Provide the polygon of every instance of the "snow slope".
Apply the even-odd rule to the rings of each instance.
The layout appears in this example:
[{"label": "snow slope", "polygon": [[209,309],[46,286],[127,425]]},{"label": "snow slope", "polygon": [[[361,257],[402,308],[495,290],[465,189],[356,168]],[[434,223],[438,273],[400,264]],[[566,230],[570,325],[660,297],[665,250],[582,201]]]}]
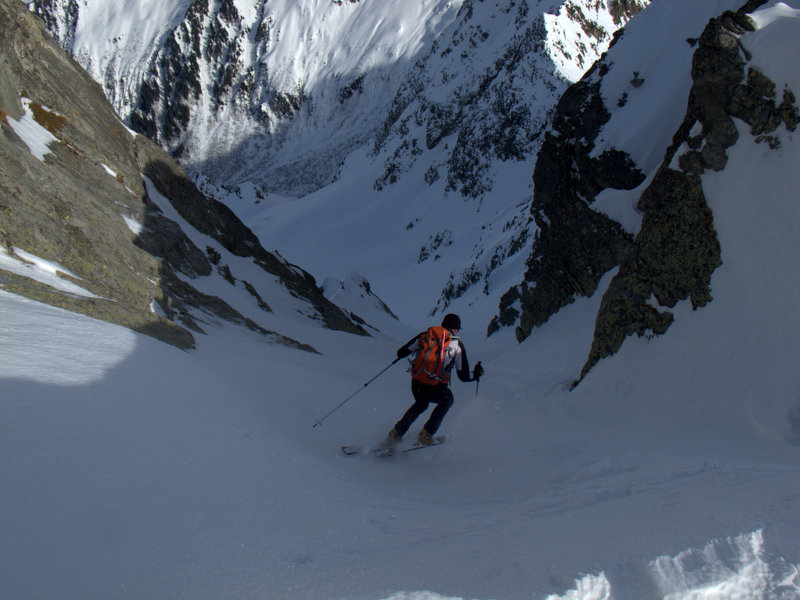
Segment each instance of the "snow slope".
[{"label": "snow slope", "polygon": [[[473,360],[482,359],[488,371],[480,386],[453,383],[457,401],[441,430],[451,438],[445,446],[387,460],[345,457],[337,451],[341,443],[375,443],[409,405],[408,375],[395,366],[317,428],[312,423],[389,363],[412,326],[390,338],[365,339],[323,330],[307,334],[321,356],[282,348],[233,328],[217,330],[190,354],[129,331],[0,292],[0,473],[0,587],[8,598],[223,598],[411,600],[474,599],[800,599],[800,434],[796,340],[800,331],[796,310],[800,215],[793,195],[800,144],[796,133],[783,132],[781,148],[773,152],[744,133],[731,154],[731,171],[707,176],[704,184],[714,209],[725,262],[713,278],[715,301],[703,311],[678,310],[669,337],[630,340],[616,356],[601,363],[573,393],[566,390],[582,364],[601,293],[570,305],[519,347],[506,331],[488,340],[467,323],[462,335]],[[758,181],[760,203],[771,210],[754,210],[748,198]]]},{"label": "snow slope", "polygon": [[[788,444],[778,421],[748,415],[754,388],[773,406],[792,398],[797,383],[775,338],[755,337],[749,347],[735,341],[741,333],[724,325],[708,330],[694,313],[681,314],[673,337],[647,342],[606,362],[572,394],[566,388],[583,361],[599,296],[573,304],[522,345],[465,328],[463,337],[473,359],[482,359],[488,372],[480,387],[454,383],[457,400],[441,431],[451,438],[445,446],[387,460],[339,455],[341,443],[375,443],[409,405],[408,375],[395,366],[317,428],[312,423],[391,361],[398,339],[364,339],[322,330],[309,340],[323,355],[282,349],[233,328],[216,331],[190,354],[126,330],[0,292],[0,378],[0,469],[7,484],[0,489],[0,586],[9,598],[223,598],[413,600],[476,599],[800,598],[798,530],[800,446]],[[747,307],[720,282],[720,321]],[[768,306],[753,319],[753,330],[774,324],[776,307]],[[743,251],[738,265],[750,266],[756,255]],[[785,328],[783,342],[795,339],[796,330]],[[745,250],[763,252],[758,242]]]},{"label": "snow slope", "polygon": [[[613,273],[607,274],[593,297],[570,304],[519,346],[505,330],[486,340],[477,318],[464,319],[462,337],[472,360],[482,360],[487,372],[480,385],[453,383],[456,403],[440,431],[451,439],[444,446],[386,460],[340,455],[339,444],[377,442],[410,404],[407,373],[396,365],[315,429],[311,424],[391,362],[396,348],[427,323],[410,309],[386,334],[367,339],[317,328],[300,317],[286,326],[322,353],[312,354],[277,346],[237,328],[210,329],[195,351],[187,353],[127,330],[0,292],[0,593],[7,598],[258,598],[302,600],[650,600],[799,599],[800,590],[800,377],[798,373],[800,217],[797,199],[800,134],[780,129],[777,150],[756,142],[744,127],[724,171],[702,176],[724,260],[712,279],[714,301],[699,312],[679,304],[669,334],[652,340],[631,338],[616,355],[599,363],[575,391],[567,391],[584,361],[600,299]],[[757,13],[760,29],[741,40],[777,82],[798,90],[797,72],[786,59],[800,39],[797,1],[771,4]],[[339,302],[371,308],[357,292],[357,275],[329,285]],[[393,289],[390,306],[418,306],[415,288]],[[393,270],[391,247],[382,246],[368,259]]]},{"label": "snow slope", "polygon": [[117,107],[129,105],[135,96],[135,81],[146,75],[154,49],[160,45],[169,31],[179,23],[190,4],[190,0],[160,0],[156,2],[137,0],[116,0],[112,2],[103,2],[83,0],[78,7],[78,15],[74,32],[62,31],[55,32],[58,39],[71,35],[67,48],[94,79],[102,83],[109,99]]}]

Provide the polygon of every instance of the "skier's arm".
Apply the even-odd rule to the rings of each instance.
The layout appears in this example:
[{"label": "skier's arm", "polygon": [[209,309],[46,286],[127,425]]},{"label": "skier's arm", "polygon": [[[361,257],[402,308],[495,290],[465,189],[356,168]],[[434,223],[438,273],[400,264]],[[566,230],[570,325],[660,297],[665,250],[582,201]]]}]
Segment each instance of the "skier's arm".
[{"label": "skier's arm", "polygon": [[465,348],[460,341],[458,343],[460,352],[457,358],[456,372],[459,378],[463,382],[469,382],[473,380],[470,372],[468,359]]},{"label": "skier's arm", "polygon": [[459,379],[463,382],[479,381],[480,377],[484,374],[484,370],[479,360],[476,364],[474,370],[470,373],[469,363],[465,349],[462,343],[459,340],[460,362],[456,370]]},{"label": "skier's arm", "polygon": [[410,340],[404,345],[397,350],[396,354],[399,359],[404,358],[410,355],[414,351],[414,347],[420,337],[424,333],[420,333]]}]

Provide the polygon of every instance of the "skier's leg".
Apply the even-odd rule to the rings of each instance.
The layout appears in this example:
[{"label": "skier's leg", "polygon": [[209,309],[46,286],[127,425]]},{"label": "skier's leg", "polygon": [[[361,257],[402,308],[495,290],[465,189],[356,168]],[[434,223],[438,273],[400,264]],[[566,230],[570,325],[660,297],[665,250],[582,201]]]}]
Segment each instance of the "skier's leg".
[{"label": "skier's leg", "polygon": [[402,436],[407,432],[411,425],[429,406],[428,394],[425,388],[431,386],[425,386],[415,381],[412,381],[412,390],[415,400],[414,404],[409,408],[401,419],[395,424],[394,429],[398,435]]},{"label": "skier's leg", "polygon": [[445,384],[436,388],[437,393],[435,398],[430,399],[437,404],[424,428],[431,435],[435,434],[438,430],[444,417],[451,407],[454,401],[454,397],[450,389]]}]

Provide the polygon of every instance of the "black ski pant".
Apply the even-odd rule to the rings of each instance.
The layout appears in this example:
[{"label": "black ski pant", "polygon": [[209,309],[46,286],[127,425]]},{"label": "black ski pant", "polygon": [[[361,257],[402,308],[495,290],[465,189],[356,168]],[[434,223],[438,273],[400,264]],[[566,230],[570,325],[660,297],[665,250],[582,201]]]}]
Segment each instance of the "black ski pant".
[{"label": "black ski pant", "polygon": [[413,405],[409,408],[401,419],[394,427],[395,431],[401,436],[405,434],[416,419],[429,408],[430,403],[435,403],[436,406],[424,427],[426,431],[432,435],[437,432],[444,417],[454,402],[454,397],[447,384],[427,385],[412,379],[412,391],[415,401]]}]

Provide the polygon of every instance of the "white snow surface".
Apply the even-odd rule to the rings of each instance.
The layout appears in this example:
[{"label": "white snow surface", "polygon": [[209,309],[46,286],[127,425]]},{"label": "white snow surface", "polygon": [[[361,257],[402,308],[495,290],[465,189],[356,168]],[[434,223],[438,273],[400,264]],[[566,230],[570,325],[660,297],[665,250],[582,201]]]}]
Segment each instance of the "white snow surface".
[{"label": "white snow surface", "polygon": [[[467,322],[461,336],[473,361],[482,359],[487,371],[480,385],[453,383],[456,401],[440,432],[450,437],[444,446],[387,459],[342,456],[339,444],[376,444],[410,403],[407,373],[397,365],[364,389],[362,383],[391,362],[395,350],[415,329],[367,339],[310,327],[305,336],[322,354],[290,350],[235,328],[215,329],[189,354],[118,327],[0,292],[0,471],[0,583],[8,598],[226,598],[402,600],[633,599],[708,600],[800,598],[800,413],[796,305],[800,282],[793,276],[800,254],[800,214],[795,198],[800,141],[796,133],[782,132],[782,147],[772,151],[743,131],[726,171],[705,176],[704,185],[714,212],[725,261],[712,279],[714,301],[699,312],[680,305],[670,334],[652,340],[630,339],[616,356],[600,363],[574,392],[567,389],[584,361],[601,295],[613,273],[602,281],[598,294],[570,305],[519,346],[507,331],[487,340]],[[316,429],[314,421],[359,387],[362,391]]]},{"label": "white snow surface", "polygon": [[[413,329],[367,339],[320,329],[305,332],[321,355],[286,349],[234,328],[216,329],[190,354],[128,330],[0,292],[0,469],[7,484],[0,487],[0,583],[8,598],[229,598],[395,600],[521,599],[576,600],[800,598],[800,494],[800,409],[796,343],[800,330],[796,314],[799,213],[792,193],[799,181],[783,176],[800,156],[800,140],[786,132],[777,152],[753,142],[745,131],[731,157],[732,169],[706,179],[726,262],[713,277],[714,302],[701,312],[681,307],[669,335],[653,340],[631,339],[617,356],[602,362],[574,392],[567,389],[584,360],[605,279],[598,294],[570,305],[519,347],[507,332],[487,340],[467,322],[461,336],[473,360],[482,360],[488,371],[480,385],[453,383],[457,400],[440,431],[450,438],[444,446],[387,459],[341,456],[339,444],[376,444],[410,403],[408,374],[394,366],[315,429],[312,423],[388,364]],[[745,192],[759,181],[760,204],[753,206]]]},{"label": "white snow surface", "polygon": [[51,153],[49,145],[54,142],[58,142],[58,139],[48,130],[36,121],[30,108],[30,100],[26,98],[22,98],[23,113],[19,121],[9,116],[7,119],[9,125],[27,146],[31,154],[41,161],[44,161],[45,156]]},{"label": "white snow surface", "polygon": [[785,86],[792,90],[800,90],[800,74],[794,60],[775,60],[775,55],[779,52],[774,47],[776,38],[787,44],[797,35],[800,19],[800,9],[795,2],[773,2],[756,11],[752,15],[758,26],[759,30],[747,36],[747,47],[754,55],[754,65],[776,83],[779,91]]},{"label": "white snow surface", "polygon": [[[629,338],[616,355],[599,363],[575,391],[568,390],[587,356],[600,300],[614,273],[607,273],[594,296],[574,301],[519,346],[508,329],[486,340],[483,323],[490,309],[477,303],[462,312],[462,339],[473,363],[480,359],[487,371],[479,386],[453,382],[456,401],[439,432],[449,437],[446,445],[387,459],[343,456],[341,444],[376,445],[411,402],[407,373],[397,364],[365,388],[362,384],[392,362],[396,348],[426,324],[415,286],[372,288],[402,319],[367,339],[318,328],[299,316],[280,325],[321,354],[289,349],[238,328],[209,326],[195,351],[184,352],[139,334],[0,291],[0,590],[6,598],[265,598],[277,600],[797,600],[800,596],[800,372],[797,264],[800,260],[800,133],[778,130],[779,148],[756,143],[744,125],[724,171],[702,176],[722,250],[723,265],[712,276],[713,303],[694,312],[688,302],[677,305],[673,327],[661,338]],[[756,61],[797,90],[798,2],[771,3],[758,14],[759,30],[741,39]],[[337,251],[349,260],[358,236],[388,236],[385,229],[347,228],[348,219],[410,221],[399,202],[342,211],[336,220],[319,197],[311,199],[306,232],[333,225],[350,234],[316,263],[334,267]],[[385,323],[386,314],[360,292],[358,274],[328,285],[338,302],[350,290],[366,321]],[[366,265],[387,283],[398,268],[391,244],[375,244],[348,267]],[[356,390],[352,399],[315,429],[314,421]],[[445,203],[430,210],[458,219],[458,205]],[[154,200],[172,218],[166,201],[154,194]],[[352,209],[329,191],[325,199]],[[233,269],[247,268],[225,254]]]},{"label": "white snow surface", "polygon": [[[695,48],[687,40],[699,37],[709,20],[727,10],[736,10],[744,3],[740,0],[664,0],[653,3],[626,26],[623,34],[626,46],[647,48],[646,52],[614,53],[614,67],[603,79],[601,90],[606,106],[614,108],[611,119],[602,129],[592,155],[597,156],[610,147],[627,152],[643,173],[651,173],[663,160],[664,152],[685,115],[688,96],[691,86],[691,63]],[[643,81],[639,87],[633,86],[634,74]],[[615,107],[625,93],[624,107]],[[629,127],[632,119],[639,124],[636,128]]]},{"label": "white snow surface", "polygon": [[62,277],[59,273],[80,281],[80,278],[70,271],[57,263],[38,257],[19,248],[12,248],[13,252],[9,252],[4,246],[0,246],[0,268],[7,271],[32,279],[66,293],[91,298],[100,298],[77,284]]}]

